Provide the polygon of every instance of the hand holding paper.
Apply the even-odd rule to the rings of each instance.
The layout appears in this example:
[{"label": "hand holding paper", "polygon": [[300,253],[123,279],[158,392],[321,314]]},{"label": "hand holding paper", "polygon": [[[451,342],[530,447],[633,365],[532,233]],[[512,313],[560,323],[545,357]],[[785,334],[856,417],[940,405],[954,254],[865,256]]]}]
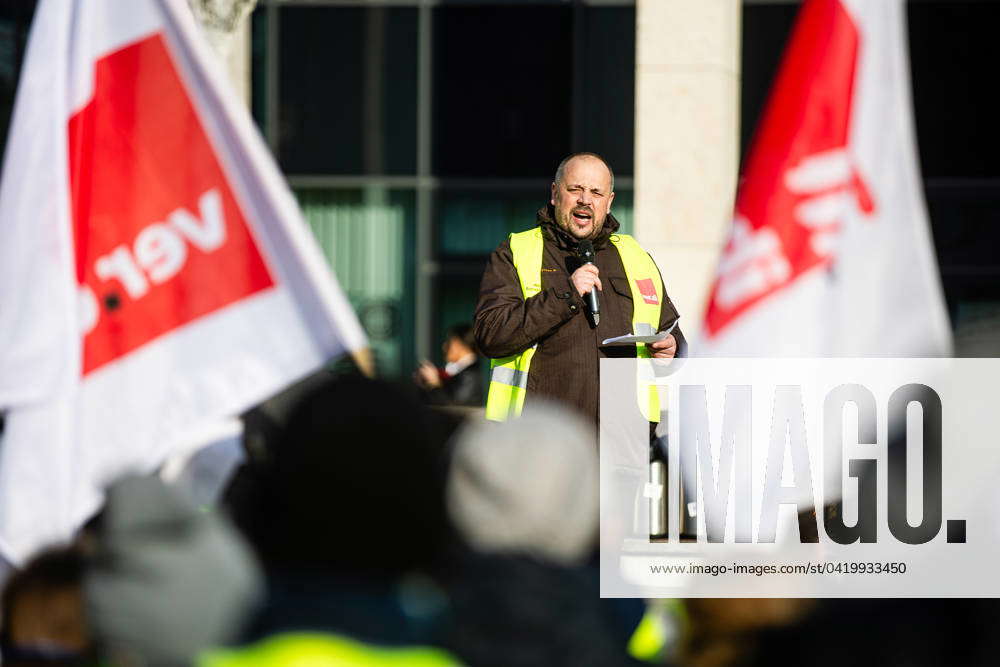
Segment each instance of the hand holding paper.
[{"label": "hand holding paper", "polygon": [[678,346],[676,338],[667,331],[664,340],[654,342],[647,345],[647,349],[649,350],[652,357],[658,359],[673,359],[677,352]]},{"label": "hand holding paper", "polygon": [[650,331],[648,333],[640,331],[636,334],[628,334],[603,340],[601,345],[628,344],[643,343],[650,344],[665,340],[671,333],[679,321],[679,316],[668,329],[662,332],[657,333]]}]

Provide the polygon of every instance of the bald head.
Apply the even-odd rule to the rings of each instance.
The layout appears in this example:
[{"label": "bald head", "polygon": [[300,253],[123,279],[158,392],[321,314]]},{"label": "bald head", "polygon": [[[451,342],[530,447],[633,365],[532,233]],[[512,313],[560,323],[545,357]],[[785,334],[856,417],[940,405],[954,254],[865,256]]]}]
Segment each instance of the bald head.
[{"label": "bald head", "polygon": [[610,192],[614,192],[614,176],[613,171],[610,166],[604,158],[598,154],[590,152],[579,152],[568,155],[560,162],[555,173],[554,182],[560,184],[565,176],[566,167],[570,162],[578,159],[587,158],[595,159],[601,162],[607,170],[610,178]]},{"label": "bald head", "polygon": [[596,238],[602,229],[614,197],[613,186],[613,173],[602,157],[592,153],[576,153],[564,159],[557,169],[554,182],[551,187],[551,203],[554,208],[556,224],[579,240]]}]

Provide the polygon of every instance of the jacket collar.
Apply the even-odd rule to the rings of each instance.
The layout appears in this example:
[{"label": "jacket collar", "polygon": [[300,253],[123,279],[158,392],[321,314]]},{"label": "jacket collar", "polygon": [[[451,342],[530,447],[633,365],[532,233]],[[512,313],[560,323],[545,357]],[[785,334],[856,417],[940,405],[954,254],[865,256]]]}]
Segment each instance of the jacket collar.
[{"label": "jacket collar", "polygon": [[[541,227],[545,237],[555,242],[560,249],[575,252],[578,244],[578,240],[555,223],[554,206],[550,203],[538,211],[536,215],[536,221]],[[606,245],[610,236],[618,230],[620,225],[610,212],[604,222],[602,230],[593,241],[595,249],[600,249]]]}]

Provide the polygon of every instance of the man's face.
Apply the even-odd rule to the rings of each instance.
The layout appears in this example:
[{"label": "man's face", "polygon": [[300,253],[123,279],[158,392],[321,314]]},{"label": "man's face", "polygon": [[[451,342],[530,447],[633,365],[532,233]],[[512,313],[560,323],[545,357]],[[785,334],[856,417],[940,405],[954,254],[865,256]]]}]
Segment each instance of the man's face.
[{"label": "man's face", "polygon": [[469,351],[467,347],[457,337],[450,337],[443,343],[442,348],[445,363],[454,363],[464,358]]},{"label": "man's face", "polygon": [[606,216],[610,209],[615,194],[611,191],[611,175],[606,166],[598,159],[586,155],[572,159],[565,167],[562,182],[552,184],[552,195],[551,202],[554,207],[556,223],[577,239],[594,239],[603,227]]}]

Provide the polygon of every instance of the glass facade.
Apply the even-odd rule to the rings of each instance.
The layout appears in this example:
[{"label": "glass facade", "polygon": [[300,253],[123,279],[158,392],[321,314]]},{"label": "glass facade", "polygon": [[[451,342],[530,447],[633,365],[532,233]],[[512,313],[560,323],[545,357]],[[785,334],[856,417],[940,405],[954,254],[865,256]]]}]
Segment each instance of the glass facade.
[{"label": "glass facade", "polygon": [[[252,113],[303,207],[307,219],[370,336],[381,374],[406,377],[422,357],[440,362],[440,340],[447,326],[471,319],[485,257],[507,234],[533,226],[535,211],[547,201],[552,169],[567,152],[589,149],[605,155],[616,170],[615,214],[631,231],[633,186],[635,9],[630,0],[391,0],[260,0],[251,20]],[[909,3],[908,15],[915,116],[925,188],[944,285],[955,328],[1000,311],[1000,264],[995,253],[1000,186],[1000,126],[993,122],[1000,110],[988,92],[997,47],[991,33],[1000,20],[1000,2],[925,0]],[[793,1],[744,0],[742,23],[741,145],[746,152],[799,6]],[[34,1],[0,0],[0,128],[7,126]]]},{"label": "glass facade", "polygon": [[7,128],[9,124],[21,65],[29,29],[34,10],[34,2],[29,0],[22,2],[16,2],[9,0],[0,0],[0,155],[2,153],[6,143]]},{"label": "glass facade", "polygon": [[282,169],[288,174],[411,175],[416,172],[416,114],[417,12],[416,8],[372,7],[283,6],[278,13],[277,118],[277,153]]},{"label": "glass facade", "polygon": [[377,367],[385,375],[399,375],[408,371],[412,359],[397,341],[413,339],[413,315],[412,254],[414,227],[414,199],[412,190],[393,190],[377,186],[360,189],[298,188],[296,193],[306,219],[368,335]]},{"label": "glass facade", "polygon": [[304,208],[306,216],[370,336],[381,375],[407,376],[422,357],[440,363],[440,342],[448,326],[471,320],[486,256],[510,233],[532,227],[537,209],[548,201],[551,175],[561,158],[575,149],[604,153],[617,172],[616,216],[631,230],[633,154],[635,11],[631,2],[482,2],[261,0],[252,17],[253,114]]}]

